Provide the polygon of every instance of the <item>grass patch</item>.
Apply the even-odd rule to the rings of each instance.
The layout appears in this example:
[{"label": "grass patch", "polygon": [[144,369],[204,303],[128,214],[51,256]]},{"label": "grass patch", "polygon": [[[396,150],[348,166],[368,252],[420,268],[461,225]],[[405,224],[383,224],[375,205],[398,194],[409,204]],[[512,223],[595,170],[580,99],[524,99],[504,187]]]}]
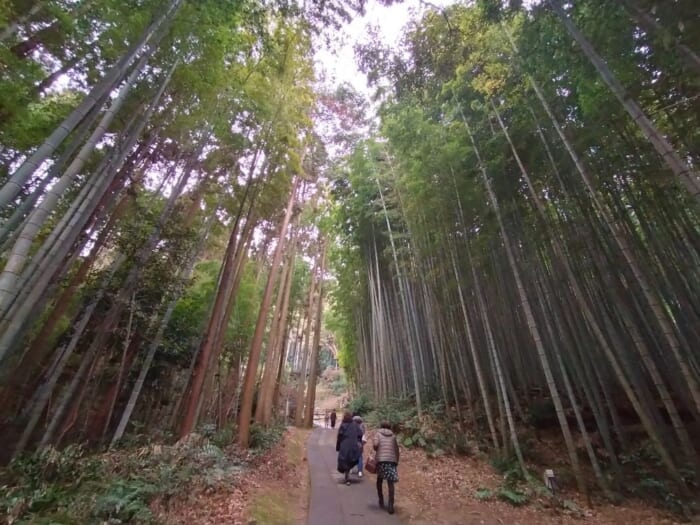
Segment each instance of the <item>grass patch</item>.
[{"label": "grass patch", "polygon": [[286,450],[287,454],[287,461],[293,465],[300,465],[306,456],[306,443],[311,431],[306,429],[292,429],[289,433]]},{"label": "grass patch", "polygon": [[283,435],[285,460],[289,472],[294,472],[295,483],[276,480],[270,482],[256,490],[250,502],[249,513],[250,518],[255,521],[256,525],[293,525],[306,523],[306,510],[309,489],[307,464],[305,460],[306,454],[306,443],[311,430],[291,428]]},{"label": "grass patch", "polygon": [[294,510],[297,502],[297,498],[294,493],[294,489],[281,490],[278,488],[264,489],[257,493],[251,504],[251,516],[257,525],[295,525],[297,521]]}]

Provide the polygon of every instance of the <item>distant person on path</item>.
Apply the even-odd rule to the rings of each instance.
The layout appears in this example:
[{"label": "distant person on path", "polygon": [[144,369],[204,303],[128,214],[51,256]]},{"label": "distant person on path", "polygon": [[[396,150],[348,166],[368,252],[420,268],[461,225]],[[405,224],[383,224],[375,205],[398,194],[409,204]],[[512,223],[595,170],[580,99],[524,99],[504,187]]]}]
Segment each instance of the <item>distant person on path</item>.
[{"label": "distant person on path", "polygon": [[328,428],[329,426],[329,421],[330,415],[329,417],[329,412],[326,410],[324,414],[324,428]]},{"label": "distant person on path", "polygon": [[331,428],[334,429],[335,427],[337,416],[335,409],[331,410],[330,419]]},{"label": "distant person on path", "polygon": [[366,429],[362,419],[359,415],[353,416],[353,421],[357,424],[360,429],[360,435],[358,441],[359,452],[360,452],[358,463],[358,476],[361,477],[363,476],[363,448],[364,444],[367,440],[366,435]]},{"label": "distant person on path", "polygon": [[337,435],[336,450],[338,453],[338,463],[337,467],[339,472],[344,474],[344,478],[346,485],[350,485],[349,476],[350,472],[358,463],[360,452],[358,442],[361,438],[360,427],[353,421],[352,416],[349,412],[345,412]]},{"label": "distant person on path", "polygon": [[377,490],[379,506],[384,508],[384,501],[382,484],[385,479],[388,485],[388,503],[386,507],[390,515],[394,513],[394,505],[395,485],[398,481],[398,472],[397,467],[399,460],[399,448],[396,436],[392,431],[388,422],[382,422],[378,431],[374,434],[373,443],[373,447],[376,452],[377,472]]}]

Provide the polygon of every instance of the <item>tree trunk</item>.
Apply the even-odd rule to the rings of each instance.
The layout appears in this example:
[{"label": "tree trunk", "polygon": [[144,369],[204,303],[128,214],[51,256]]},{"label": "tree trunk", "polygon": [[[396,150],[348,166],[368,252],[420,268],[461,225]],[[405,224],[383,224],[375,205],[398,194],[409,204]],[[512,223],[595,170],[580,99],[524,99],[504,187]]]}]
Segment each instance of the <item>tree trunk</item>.
[{"label": "tree trunk", "polygon": [[0,190],[0,208],[4,207],[15,199],[24,185],[44,161],[48,159],[56,149],[63,141],[84,118],[97,102],[107,93],[111,92],[118,84],[127,72],[128,68],[145,46],[151,41],[162,26],[167,27],[172,21],[176,12],[183,0],[171,0],[170,4],[154,22],[148,26],[138,41],[132,46],[92,89],[78,106],[54,131],[46,140],[8,179]]},{"label": "tree trunk", "polygon": [[67,346],[57,351],[55,365],[49,370],[46,381],[38,388],[32,401],[28,406],[28,421],[24,431],[14,449],[13,458],[23,452],[32,436],[36,426],[53,393],[55,387],[64,369],[72,355],[94,312],[101,300],[113,276],[118,270],[126,259],[122,254],[114,260],[109,270],[104,277],[99,291],[85,309],[78,322],[73,324],[74,332]]},{"label": "tree trunk", "polygon": [[254,397],[254,392],[258,366],[268,314],[272,297],[273,289],[285,245],[285,241],[288,225],[292,215],[299,180],[296,178],[292,186],[286,212],[279,231],[278,242],[270,269],[266,286],[264,291],[246,368],[242,389],[241,401],[238,428],[238,444],[246,449],[249,445],[250,427]]},{"label": "tree trunk", "polygon": [[587,488],[583,478],[570,429],[549,362],[534,316],[529,299],[523,285],[516,259],[513,253],[508,233],[501,217],[498,203],[485,167],[478,151],[476,143],[466,120],[462,114],[465,126],[479,164],[479,169],[502,236],[507,257],[516,285],[522,308],[526,317],[528,328],[536,347],[538,356],[546,379],[547,384],[567,448],[570,462],[576,478],[579,490],[583,493],[587,493]]},{"label": "tree trunk", "polygon": [[[595,208],[602,217],[609,229],[620,251],[628,265],[647,303],[660,327],[663,336],[671,350],[680,368],[694,403],[696,414],[700,414],[700,387],[690,364],[681,353],[680,344],[662,306],[657,299],[652,289],[623,232],[614,220],[612,214],[606,204],[600,200],[593,186],[588,173],[581,160],[569,142],[534,79],[530,78],[531,85],[552,123],[573,162],[591,197]],[[650,421],[645,426],[647,432],[655,433],[654,426]],[[656,438],[655,443],[658,447],[663,447],[662,442]],[[675,472],[675,467],[664,461],[667,467]],[[660,453],[663,459],[665,457],[670,461],[666,453]],[[676,480],[681,479],[673,475]]]},{"label": "tree trunk", "polygon": [[[118,203],[114,212],[110,214],[109,221],[100,233],[88,255],[82,262],[54,303],[53,309],[38,333],[22,356],[17,366],[18,371],[24,362],[35,364],[43,363],[43,355],[49,345],[49,338],[53,335],[58,323],[69,309],[76,293],[83,283],[97,256],[105,244],[114,225],[124,214],[132,196],[127,193]],[[30,377],[25,377],[21,384],[28,383]]]},{"label": "tree trunk", "polygon": [[67,212],[66,217],[72,217],[59,232],[55,229],[32,260],[37,260],[36,264],[29,265],[24,272],[28,276],[22,283],[20,305],[15,301],[16,309],[7,312],[2,322],[7,324],[5,331],[0,338],[0,364],[9,350],[20,338],[27,326],[27,321],[37,302],[46,292],[47,287],[52,278],[60,268],[62,262],[81,232],[83,227],[100,201],[105,189],[121,167],[128,153],[134,146],[146,123],[162,96],[179,62],[175,62],[163,80],[147,111],[136,119],[136,124],[114,162],[110,167],[111,176],[105,178],[97,188],[87,189],[88,194],[80,207],[72,212]]},{"label": "tree trunk", "polygon": [[[295,247],[293,243],[287,262],[284,266],[278,289],[278,298],[275,306],[273,322],[269,333],[266,360],[255,413],[255,421],[266,425],[270,423],[274,409],[272,402],[278,376],[278,368],[280,364],[279,353],[284,354],[284,349],[281,345],[286,328],[286,311],[288,304],[294,272]],[[294,243],[294,233],[290,242]]]},{"label": "tree trunk", "polygon": [[[240,226],[240,213],[230,234],[218,287],[208,324],[201,342],[191,380],[191,384],[188,396],[188,401],[179,434],[182,439],[192,432],[196,424],[206,377],[208,373],[208,368],[216,349],[216,339],[220,337],[220,332],[225,331],[225,323],[229,321],[226,315],[227,307],[233,299],[232,294],[237,274],[237,268],[246,244],[242,235],[239,236]],[[246,228],[250,227],[246,223]]]},{"label": "tree trunk", "polygon": [[415,323],[411,323],[411,316],[408,309],[406,284],[399,266],[396,248],[387,210],[383,194],[379,181],[375,176],[375,181],[378,189],[389,236],[393,259],[399,287],[400,299],[402,305],[406,326],[409,333],[408,340],[408,356],[412,374],[417,411],[420,418],[422,411],[421,386],[419,379],[415,356],[415,345],[419,339],[417,335]]},{"label": "tree trunk", "polygon": [[103,116],[96,128],[58,181],[54,183],[39,204],[30,215],[8,257],[5,265],[0,275],[0,308],[16,295],[16,287],[34,241],[62,196],[70,187],[121,108],[134,83],[148,59],[147,53],[139,61],[117,96]]},{"label": "tree trunk", "polygon": [[308,428],[313,427],[313,418],[315,406],[315,395],[318,372],[318,363],[320,344],[321,327],[323,308],[323,286],[325,269],[326,253],[325,239],[320,240],[321,246],[319,255],[321,259],[320,266],[320,270],[318,274],[317,295],[315,314],[315,319],[314,336],[312,344],[310,362],[310,370],[307,389],[304,422],[304,426]]},{"label": "tree trunk", "polygon": [[135,292],[133,292],[131,300],[131,306],[127,323],[126,336],[122,342],[123,348],[118,374],[114,389],[114,396],[111,398],[101,437],[101,441],[104,441],[112,418],[117,399],[125,372],[128,352],[132,336],[133,320],[135,307]]},{"label": "tree trunk", "polygon": [[70,142],[58,159],[49,169],[47,173],[28,197],[23,200],[20,205],[15,208],[11,217],[0,226],[0,239],[3,243],[3,247],[0,253],[4,253],[11,245],[8,241],[12,234],[18,235],[25,221],[38,200],[42,196],[45,189],[65,168],[68,163],[85,139],[100,115],[100,109],[108,97],[104,97],[90,112],[73,133]]},{"label": "tree trunk", "polygon": [[[299,377],[295,399],[295,426],[300,427],[303,425],[306,380],[310,350],[311,331],[313,320],[313,301],[315,290],[316,281],[313,276],[309,285],[309,293],[306,308],[304,328],[302,338],[300,342],[300,348],[302,355],[302,359],[299,371]],[[318,270],[315,266],[313,274]]]},{"label": "tree trunk", "polygon": [[0,42],[3,42],[15,34],[18,30],[20,26],[28,21],[37,14],[44,8],[46,2],[43,0],[37,0],[27,13],[26,15],[11,23],[0,31]]}]

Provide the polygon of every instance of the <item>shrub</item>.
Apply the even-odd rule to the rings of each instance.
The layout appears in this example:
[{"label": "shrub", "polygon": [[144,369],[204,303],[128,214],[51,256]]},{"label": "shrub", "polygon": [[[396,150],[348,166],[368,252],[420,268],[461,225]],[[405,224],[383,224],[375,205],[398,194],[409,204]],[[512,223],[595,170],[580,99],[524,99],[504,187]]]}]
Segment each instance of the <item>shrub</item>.
[{"label": "shrub", "polygon": [[285,429],[283,425],[274,425],[267,427],[255,423],[251,426],[250,433],[250,444],[251,448],[264,452],[269,450],[282,439]]},{"label": "shrub", "polygon": [[352,399],[346,408],[353,414],[358,414],[364,416],[370,412],[373,408],[373,405],[369,397],[365,394],[360,394],[360,395]]},{"label": "shrub", "polygon": [[493,497],[493,493],[490,489],[486,488],[478,488],[476,491],[475,495],[477,499],[481,501],[485,501],[489,500]]},{"label": "shrub", "polygon": [[225,448],[230,445],[233,441],[234,437],[236,433],[236,427],[234,423],[227,425],[221,430],[213,434],[211,438],[211,442],[221,448]]},{"label": "shrub", "polygon": [[[194,487],[213,488],[230,483],[245,467],[239,458],[226,453],[213,442],[199,437],[195,440],[184,441],[174,446],[155,444],[137,448],[114,450],[106,453],[87,455],[82,447],[72,446],[59,450],[50,448],[19,458],[0,473],[0,522],[20,523],[120,523],[149,524],[154,522],[151,506],[155,500],[176,497]],[[260,445],[279,439],[282,431],[279,427],[259,434]],[[227,437],[214,434],[223,441]]]},{"label": "shrub", "polygon": [[367,413],[366,419],[370,426],[378,427],[382,421],[387,421],[396,432],[401,431],[405,423],[411,419],[416,417],[417,412],[415,406],[407,400],[398,398],[399,399],[392,399],[380,404],[376,404],[372,410]]},{"label": "shrub", "polygon": [[499,499],[508,503],[515,506],[520,506],[525,504],[529,501],[529,497],[526,494],[519,490],[505,487],[498,488],[497,494]]},{"label": "shrub", "polygon": [[347,382],[344,374],[337,376],[337,378],[331,383],[330,387],[332,391],[335,395],[341,395],[347,392]]},{"label": "shrub", "polygon": [[106,491],[97,498],[93,511],[93,517],[100,519],[115,520],[126,523],[148,523],[152,521],[152,515],[149,505],[149,501],[158,491],[158,487],[139,479],[118,479],[108,487]]}]

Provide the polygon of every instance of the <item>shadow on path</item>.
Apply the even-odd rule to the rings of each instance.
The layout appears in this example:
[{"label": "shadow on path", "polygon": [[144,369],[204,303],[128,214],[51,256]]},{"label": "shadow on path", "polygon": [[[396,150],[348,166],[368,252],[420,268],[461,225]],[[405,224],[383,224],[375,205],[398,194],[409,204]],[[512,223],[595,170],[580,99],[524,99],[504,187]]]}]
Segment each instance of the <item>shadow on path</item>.
[{"label": "shadow on path", "polygon": [[[390,515],[378,506],[375,484],[376,476],[367,473],[365,478],[359,478],[355,475],[351,475],[351,486],[345,486],[341,474],[337,472],[335,445],[337,430],[315,427],[308,441],[308,460],[310,472],[311,494],[308,518],[308,525],[400,525],[402,521],[395,515]],[[401,497],[398,483],[397,499]],[[385,483],[384,492],[388,491]]]}]

